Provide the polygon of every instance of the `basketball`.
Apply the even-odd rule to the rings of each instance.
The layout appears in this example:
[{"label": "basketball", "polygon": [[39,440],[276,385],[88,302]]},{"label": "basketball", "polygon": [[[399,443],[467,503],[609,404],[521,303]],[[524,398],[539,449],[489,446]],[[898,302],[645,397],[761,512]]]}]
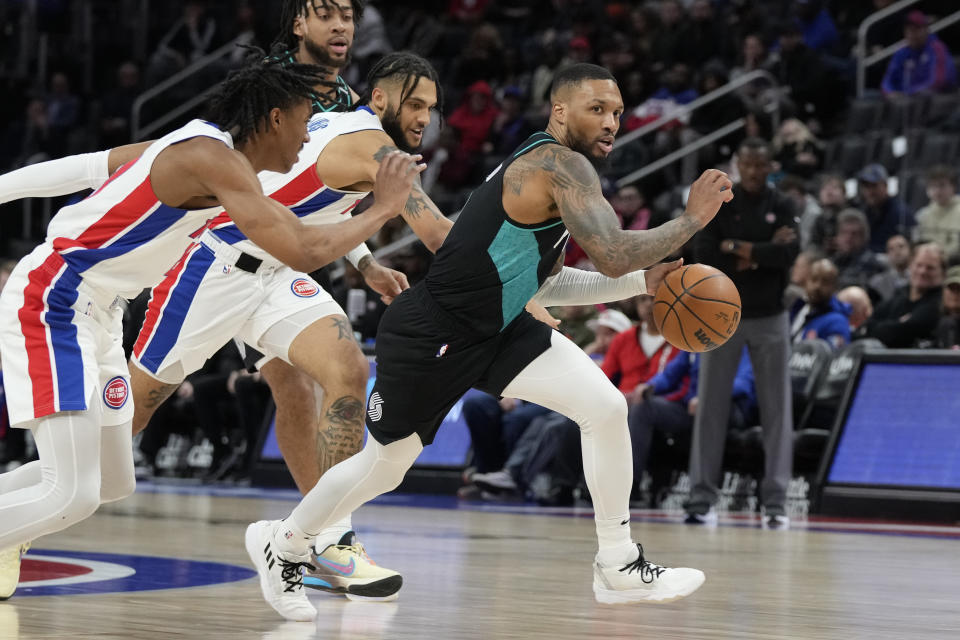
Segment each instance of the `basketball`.
[{"label": "basketball", "polygon": [[664,337],[671,345],[688,352],[706,352],[721,346],[733,335],[739,325],[741,305],[739,293],[735,285],[724,273],[713,267],[701,264],[690,264],[668,274],[657,290],[653,310],[654,321]]}]

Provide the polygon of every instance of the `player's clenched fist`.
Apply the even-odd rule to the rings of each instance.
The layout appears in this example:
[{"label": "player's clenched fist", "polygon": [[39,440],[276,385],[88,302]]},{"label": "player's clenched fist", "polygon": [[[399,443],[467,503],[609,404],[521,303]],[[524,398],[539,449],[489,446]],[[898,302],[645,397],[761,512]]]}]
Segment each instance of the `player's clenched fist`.
[{"label": "player's clenched fist", "polygon": [[691,186],[685,214],[696,220],[700,227],[704,226],[715,216],[722,204],[733,199],[732,187],[733,185],[726,173],[715,169],[708,169]]}]

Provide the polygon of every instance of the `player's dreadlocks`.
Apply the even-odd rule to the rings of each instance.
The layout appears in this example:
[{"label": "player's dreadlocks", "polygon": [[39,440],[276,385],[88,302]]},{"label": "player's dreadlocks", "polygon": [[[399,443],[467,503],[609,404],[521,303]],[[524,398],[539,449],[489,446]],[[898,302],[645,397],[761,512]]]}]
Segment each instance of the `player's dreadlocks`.
[{"label": "player's dreadlocks", "polygon": [[387,80],[399,81],[402,87],[400,101],[395,116],[399,117],[399,111],[400,107],[414,91],[418,85],[421,78],[426,78],[434,82],[437,88],[437,111],[440,115],[440,122],[443,123],[443,95],[437,72],[427,60],[411,52],[402,51],[388,54],[379,60],[369,71],[366,80],[367,88],[360,100],[360,104],[368,104],[371,98],[372,91],[380,81]]},{"label": "player's dreadlocks", "polygon": [[325,79],[328,72],[322,67],[298,63],[281,63],[272,58],[265,58],[264,51],[251,47],[251,61],[243,67],[230,73],[225,81],[214,88],[210,95],[207,110],[207,119],[232,134],[235,144],[241,144],[261,129],[273,108],[288,109],[301,100],[314,100],[316,95],[314,86],[328,83]]},{"label": "player's dreadlocks", "polygon": [[281,45],[287,50],[295,50],[299,45],[299,37],[292,31],[296,19],[310,11],[316,12],[320,9],[337,10],[336,4],[348,2],[352,8],[354,24],[358,24],[362,16],[364,8],[364,0],[282,0],[281,7],[280,29],[273,45]]}]

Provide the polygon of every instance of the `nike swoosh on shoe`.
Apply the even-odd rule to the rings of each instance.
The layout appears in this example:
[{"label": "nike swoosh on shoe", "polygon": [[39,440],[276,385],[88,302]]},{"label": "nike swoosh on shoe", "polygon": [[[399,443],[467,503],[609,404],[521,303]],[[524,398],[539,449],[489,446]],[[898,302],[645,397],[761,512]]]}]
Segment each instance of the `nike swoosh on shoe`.
[{"label": "nike swoosh on shoe", "polygon": [[324,566],[339,573],[345,577],[353,574],[355,570],[355,561],[351,558],[349,564],[345,565],[340,564],[330,561],[316,555],[315,560]]}]

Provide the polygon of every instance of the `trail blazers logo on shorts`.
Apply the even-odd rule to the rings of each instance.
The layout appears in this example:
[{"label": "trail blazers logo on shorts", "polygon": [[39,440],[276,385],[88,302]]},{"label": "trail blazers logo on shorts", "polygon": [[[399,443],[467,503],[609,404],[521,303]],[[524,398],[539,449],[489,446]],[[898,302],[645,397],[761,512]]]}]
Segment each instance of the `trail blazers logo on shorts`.
[{"label": "trail blazers logo on shorts", "polygon": [[367,412],[372,421],[375,422],[379,421],[382,417],[383,413],[382,407],[384,403],[379,393],[380,392],[374,392],[370,398]]}]

